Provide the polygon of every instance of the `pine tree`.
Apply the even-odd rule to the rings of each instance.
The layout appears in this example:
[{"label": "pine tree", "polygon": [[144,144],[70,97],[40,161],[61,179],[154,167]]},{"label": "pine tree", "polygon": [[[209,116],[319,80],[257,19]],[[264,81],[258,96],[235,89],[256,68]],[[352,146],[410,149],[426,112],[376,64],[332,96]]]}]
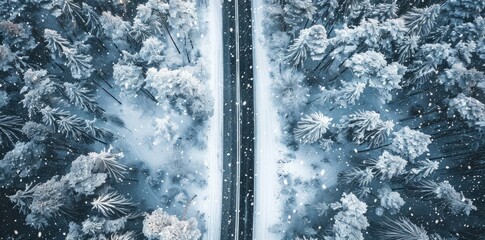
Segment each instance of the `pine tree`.
[{"label": "pine tree", "polygon": [[405,158],[413,162],[416,158],[429,151],[428,146],[431,142],[431,136],[420,132],[415,130],[413,130],[406,126],[398,131],[394,133],[394,137],[391,145],[391,149]]},{"label": "pine tree", "polygon": [[340,128],[344,128],[345,132],[349,133],[353,141],[358,144],[362,144],[367,143],[371,147],[378,146],[382,144],[387,138],[391,132],[394,127],[394,123],[391,121],[382,121],[379,114],[373,111],[361,111],[356,113],[345,116],[340,120],[341,123]]},{"label": "pine tree", "polygon": [[93,91],[92,91],[84,84],[78,83],[72,83],[66,82],[62,85],[64,86],[64,91],[68,98],[70,102],[79,107],[85,110],[90,111],[98,115],[103,114],[104,110],[100,108],[94,97]]},{"label": "pine tree", "polygon": [[92,201],[93,209],[95,209],[103,215],[107,217],[117,214],[121,214],[125,215],[129,213],[131,207],[135,206],[130,200],[115,192],[110,192],[101,195],[97,198]]},{"label": "pine tree", "polygon": [[395,192],[391,190],[388,186],[384,186],[384,187],[379,189],[378,192],[378,197],[380,200],[380,208],[384,209],[389,210],[391,214],[396,214],[405,203],[405,202],[398,192]]},{"label": "pine tree", "polygon": [[201,236],[201,232],[197,228],[197,221],[194,217],[187,220],[180,220],[175,216],[167,214],[163,209],[159,208],[151,213],[147,213],[143,222],[143,233],[146,238],[155,240],[156,239],[160,240],[165,239],[193,240],[198,240]]},{"label": "pine tree", "polygon": [[388,220],[383,222],[382,228],[377,231],[377,235],[379,236],[379,239],[388,240],[405,240],[409,239],[420,240],[428,240],[430,239],[427,234],[426,230],[422,227],[418,226],[410,221],[409,219],[405,218],[400,218],[395,220]]},{"label": "pine tree", "polygon": [[136,66],[131,63],[117,62],[113,67],[113,76],[115,84],[121,87],[122,91],[128,95],[132,95],[136,93],[141,88],[144,83],[142,67]]},{"label": "pine tree", "polygon": [[454,98],[450,99],[448,104],[449,108],[449,113],[452,117],[456,113],[463,119],[467,122],[468,125],[472,127],[475,126],[480,128],[482,126],[477,123],[481,123],[485,122],[485,104],[476,99],[472,97],[468,97],[461,93]]},{"label": "pine tree", "polygon": [[421,36],[426,36],[432,30],[436,23],[436,20],[440,13],[441,9],[440,5],[435,4],[428,7],[420,9],[415,7],[412,11],[405,15],[406,25],[409,29],[409,33],[414,34]]},{"label": "pine tree", "polygon": [[149,37],[143,41],[143,45],[138,54],[140,58],[149,64],[149,65],[155,63],[159,63],[165,59],[162,55],[162,51],[166,48],[165,44],[156,38],[154,37]]},{"label": "pine tree", "polygon": [[327,131],[332,120],[332,118],[326,117],[321,112],[317,112],[309,115],[306,115],[299,121],[297,126],[294,131],[295,137],[299,139],[304,143],[313,143],[319,140]]},{"label": "pine tree", "polygon": [[21,134],[21,129],[23,124],[23,120],[18,116],[14,116],[2,115],[0,117],[0,144],[15,144],[16,141],[20,138]]},{"label": "pine tree", "polygon": [[302,66],[304,61],[309,56],[315,61],[322,60],[325,51],[328,45],[327,39],[327,35],[325,29],[322,25],[314,25],[309,28],[301,30],[298,38],[295,39],[293,44],[289,46],[285,60],[291,64],[295,66]]},{"label": "pine tree", "polygon": [[311,0],[290,0],[284,7],[284,18],[286,23],[293,27],[297,27],[298,25],[302,24],[305,19],[312,20],[313,20],[313,16],[316,12],[316,8],[313,4]]},{"label": "pine tree", "polygon": [[464,214],[469,215],[472,211],[477,210],[477,207],[473,205],[473,201],[465,197],[462,192],[457,192],[454,188],[449,182],[445,181],[438,183],[429,180],[425,180],[414,184],[411,187],[411,192],[426,199],[430,199],[435,201],[441,208],[445,209],[445,208],[449,209],[452,213],[456,215],[464,213]]},{"label": "pine tree", "polygon": [[390,179],[397,176],[401,175],[405,173],[405,168],[407,164],[407,161],[398,156],[393,155],[386,151],[383,151],[382,155],[377,159],[370,160],[369,163],[372,169],[376,170],[376,173],[381,175],[380,179],[383,180]]},{"label": "pine tree", "polygon": [[326,236],[325,239],[328,240],[340,240],[349,239],[362,240],[364,239],[363,235],[361,231],[366,229],[369,225],[366,216],[364,215],[367,211],[367,205],[361,201],[352,193],[347,194],[343,193],[342,197],[339,203],[332,204],[334,209],[335,210],[340,209],[340,211],[334,216],[335,222],[333,226],[333,230],[334,236]]},{"label": "pine tree", "polygon": [[51,52],[52,59],[59,59],[63,56],[66,60],[66,65],[70,68],[72,77],[78,79],[85,77],[89,77],[94,70],[91,64],[92,57],[79,53],[75,46],[71,46],[71,44],[56,31],[49,29],[44,29],[44,37],[48,48]]}]

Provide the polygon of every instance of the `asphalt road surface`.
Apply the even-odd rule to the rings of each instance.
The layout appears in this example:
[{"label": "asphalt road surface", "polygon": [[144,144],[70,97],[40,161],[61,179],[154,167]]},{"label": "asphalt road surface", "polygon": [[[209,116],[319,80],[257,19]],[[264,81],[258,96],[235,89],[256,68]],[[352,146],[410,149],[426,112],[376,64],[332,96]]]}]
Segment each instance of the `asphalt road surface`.
[{"label": "asphalt road surface", "polygon": [[223,99],[224,103],[223,130],[223,181],[221,231],[221,239],[252,239],[253,229],[254,183],[254,127],[252,49],[252,34],[251,1],[247,0],[224,0],[222,8],[223,26],[223,46],[224,84]]}]

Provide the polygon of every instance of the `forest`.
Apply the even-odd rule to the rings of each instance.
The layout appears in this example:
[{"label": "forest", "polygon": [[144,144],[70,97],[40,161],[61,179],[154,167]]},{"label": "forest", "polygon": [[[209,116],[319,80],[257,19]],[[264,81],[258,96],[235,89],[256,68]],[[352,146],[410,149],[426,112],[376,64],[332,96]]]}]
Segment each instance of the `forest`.
[{"label": "forest", "polygon": [[[261,196],[273,192],[271,207],[262,214],[277,215],[277,220],[263,223],[255,220],[254,226],[277,237],[267,239],[315,240],[406,239],[426,240],[485,239],[485,153],[485,0],[252,0],[253,12],[262,10],[264,18],[247,24],[262,25],[263,31],[253,31],[253,44],[261,40],[264,48],[252,51],[256,62],[261,62],[261,55],[268,59],[268,65],[254,66],[254,72],[268,72],[270,79],[255,78],[253,82],[269,81],[270,89],[262,94],[270,98],[278,117],[268,118],[257,112],[254,123],[265,121],[276,129],[257,129],[253,131],[281,132],[276,139],[279,149],[268,149],[273,143],[259,142],[254,151],[278,152],[268,158],[277,167],[264,169],[260,175],[276,176],[273,184],[258,186],[272,191],[255,191],[256,207]],[[223,34],[235,29],[222,29],[223,20],[208,7],[220,8],[218,1],[195,0],[0,0],[0,223],[0,239],[219,239],[214,209],[220,204],[219,166],[217,149],[223,137],[215,118],[221,118],[220,86],[213,80],[222,76],[222,57],[217,49]],[[220,26],[220,36],[215,35],[214,26]],[[270,104],[256,100],[255,107]]]},{"label": "forest", "polygon": [[483,155],[485,118],[485,0],[418,0],[407,1],[385,0],[265,0],[263,24],[265,44],[271,67],[272,95],[278,114],[285,151],[277,160],[279,189],[277,198],[282,208],[278,220],[268,229],[283,239],[418,239],[422,240],[453,239],[484,239],[485,223],[483,175],[485,168]]},{"label": "forest", "polygon": [[209,120],[213,113],[214,100],[208,84],[207,57],[201,50],[207,16],[202,14],[207,7],[207,3],[190,0],[107,1],[91,0],[1,0],[0,6],[0,143],[1,239],[199,239],[207,230],[207,182],[207,152]]}]

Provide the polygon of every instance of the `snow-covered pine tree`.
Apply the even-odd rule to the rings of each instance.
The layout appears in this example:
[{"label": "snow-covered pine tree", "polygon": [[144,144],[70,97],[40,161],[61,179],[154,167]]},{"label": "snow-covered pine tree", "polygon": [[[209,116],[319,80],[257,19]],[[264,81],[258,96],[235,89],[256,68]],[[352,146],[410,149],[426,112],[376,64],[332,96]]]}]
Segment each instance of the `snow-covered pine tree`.
[{"label": "snow-covered pine tree", "polygon": [[440,207],[449,209],[452,213],[456,215],[463,214],[469,215],[472,211],[476,211],[477,207],[474,205],[472,200],[465,197],[462,192],[457,192],[451,184],[447,181],[439,182],[439,183],[429,180],[425,180],[415,183],[410,186],[412,193],[425,199],[430,199],[435,201]]},{"label": "snow-covered pine tree", "polygon": [[485,122],[485,104],[474,98],[466,96],[462,93],[454,98],[450,99],[448,103],[449,109],[449,115],[454,116],[456,112],[461,118],[465,120],[467,124],[471,127],[476,127],[481,128],[483,123]]},{"label": "snow-covered pine tree", "polygon": [[302,66],[304,61],[310,56],[312,60],[317,61],[322,60],[325,51],[328,45],[327,38],[327,34],[324,26],[320,25],[314,25],[309,28],[301,30],[299,34],[298,38],[294,39],[293,44],[289,46],[285,60],[292,65],[297,66]]},{"label": "snow-covered pine tree", "polygon": [[98,104],[94,96],[94,92],[90,89],[89,89],[87,85],[79,82],[74,83],[65,82],[63,85],[65,94],[68,98],[71,103],[85,110],[90,111],[94,113],[99,116],[103,115],[104,111]]},{"label": "snow-covered pine tree", "polygon": [[96,210],[106,217],[112,216],[117,214],[121,214],[125,215],[129,213],[134,204],[128,199],[116,192],[110,192],[102,194],[92,201],[91,204]]},{"label": "snow-covered pine tree", "polygon": [[116,44],[122,44],[126,39],[129,36],[128,32],[129,33],[130,26],[129,22],[123,20],[121,17],[111,14],[111,12],[105,12],[107,11],[103,12],[99,19],[99,21],[103,29],[103,33],[109,38],[113,40]]},{"label": "snow-covered pine tree", "polygon": [[368,168],[362,169],[357,167],[353,167],[344,171],[339,174],[339,181],[340,181],[348,185],[358,184],[360,187],[367,186],[373,179],[375,174],[372,170],[372,168]]},{"label": "snow-covered pine tree", "polygon": [[36,70],[28,69],[24,74],[24,85],[20,91],[20,93],[24,95],[24,99],[21,100],[24,107],[28,110],[29,116],[31,118],[41,109],[45,107],[49,104],[49,100],[52,100],[52,95],[56,90],[57,88],[55,83],[48,74],[46,70]]},{"label": "snow-covered pine tree", "polygon": [[379,237],[379,239],[388,240],[404,240],[408,239],[423,240],[430,240],[426,230],[422,226],[418,226],[410,221],[408,218],[400,218],[393,220],[389,219],[389,220],[383,222],[381,228],[377,230],[377,234]]},{"label": "snow-covered pine tree", "polygon": [[21,134],[21,129],[23,125],[24,121],[18,116],[12,115],[13,116],[5,115],[0,115],[0,145],[4,145],[15,144],[18,139],[20,138]]},{"label": "snow-covered pine tree", "polygon": [[366,216],[364,215],[367,211],[367,205],[363,202],[358,199],[353,193],[343,193],[342,197],[339,203],[334,203],[333,206],[334,210],[340,209],[340,211],[334,216],[335,222],[333,226],[333,236],[325,236],[325,240],[340,240],[349,239],[362,240],[364,239],[363,235],[361,231],[366,229],[369,225]]},{"label": "snow-covered pine tree", "polygon": [[313,20],[313,16],[316,12],[316,8],[311,0],[291,0],[286,3],[284,7],[284,18],[286,23],[292,27],[296,28],[298,25],[306,23],[303,21]]},{"label": "snow-covered pine tree", "polygon": [[147,70],[145,81],[147,86],[154,90],[156,98],[161,101],[170,105],[175,110],[183,114],[188,114],[197,119],[207,119],[212,113],[212,98],[209,94],[208,86],[192,75],[192,73],[187,69],[170,70],[166,68],[164,68],[157,70],[154,67]]},{"label": "snow-covered pine tree", "polygon": [[82,78],[89,77],[94,70],[94,69],[91,63],[93,57],[79,53],[77,47],[72,45],[55,30],[49,29],[44,29],[44,38],[47,43],[47,47],[50,51],[53,59],[61,59],[61,57],[65,57],[65,64],[70,68],[72,77],[78,79]]},{"label": "snow-covered pine tree", "polygon": [[377,174],[381,175],[380,179],[383,180],[390,179],[397,176],[401,175],[405,173],[405,168],[408,162],[400,157],[393,155],[386,151],[384,151],[378,159],[369,160],[370,167],[375,170]]},{"label": "snow-covered pine tree", "polygon": [[161,41],[155,37],[149,37],[143,41],[143,45],[139,52],[138,51],[138,56],[149,65],[159,63],[164,60],[164,58],[162,54],[162,52],[165,48],[165,44]]},{"label": "snow-covered pine tree", "polygon": [[196,1],[192,0],[171,0],[169,5],[168,12],[168,16],[167,20],[169,25],[176,31],[181,33],[186,36],[191,31],[198,29],[197,23],[196,18],[197,20]]},{"label": "snow-covered pine tree", "polygon": [[297,121],[300,115],[301,107],[307,104],[309,95],[309,89],[308,85],[304,81],[305,77],[303,73],[295,70],[286,69],[280,73],[274,76],[273,89],[275,98],[279,104],[276,106],[278,110],[285,113],[291,121]]},{"label": "snow-covered pine tree", "polygon": [[110,177],[116,181],[122,181],[124,177],[128,172],[128,167],[118,161],[125,156],[124,155],[123,152],[113,153],[113,147],[111,146],[107,149],[103,149],[100,153],[92,152],[87,155],[94,160],[94,165],[93,172],[107,172]]},{"label": "snow-covered pine tree", "polygon": [[330,126],[332,119],[323,115],[320,111],[309,115],[305,115],[298,123],[294,131],[295,137],[299,139],[302,143],[313,143],[318,141],[327,131]]},{"label": "snow-covered pine tree", "polygon": [[414,167],[409,170],[406,176],[406,180],[409,181],[421,181],[422,179],[427,177],[439,168],[439,162],[435,161],[431,161],[427,159],[426,159],[416,162],[415,161]]},{"label": "snow-covered pine tree", "polygon": [[143,223],[143,233],[146,238],[153,240],[171,239],[188,240],[198,240],[201,236],[201,232],[197,228],[197,221],[194,217],[187,220],[179,220],[175,215],[170,215],[160,208],[159,208],[151,213],[146,214]]},{"label": "snow-covered pine tree", "polygon": [[437,17],[439,16],[441,9],[441,5],[435,4],[428,7],[422,8],[415,8],[410,12],[405,15],[406,25],[409,29],[409,33],[414,34],[421,36],[426,36],[432,30],[436,23]]},{"label": "snow-covered pine tree", "polygon": [[[392,191],[390,187],[388,186],[384,186],[378,190],[378,197],[380,200],[380,206],[377,210],[376,208],[377,213],[382,213],[381,211],[385,209],[389,211],[392,214],[396,214],[405,203],[405,202],[398,192]],[[380,211],[379,208],[383,208]]]},{"label": "snow-covered pine tree", "polygon": [[391,120],[387,121],[382,121],[379,114],[373,111],[361,111],[354,114],[347,115],[343,117],[340,121],[340,128],[349,133],[352,140],[358,144],[363,144],[365,143],[372,147],[376,146],[380,146],[387,138],[391,132],[394,127],[394,124]]},{"label": "snow-covered pine tree", "polygon": [[407,126],[394,133],[394,137],[391,146],[391,150],[412,162],[418,157],[425,153],[429,151],[428,146],[431,142],[431,136],[423,133],[416,130],[412,130]]},{"label": "snow-covered pine tree", "polygon": [[337,104],[345,108],[350,105],[354,105],[360,97],[365,90],[366,84],[357,82],[342,82],[343,87],[339,89],[327,89],[324,87],[320,88],[321,92],[321,96],[319,96],[319,100],[323,106],[326,103],[332,103]]},{"label": "snow-covered pine tree", "polygon": [[153,143],[154,145],[158,145],[162,143],[173,143],[177,138],[177,133],[178,127],[170,118],[170,116],[166,116],[162,118],[156,118],[155,121],[155,126],[154,139]]},{"label": "snow-covered pine tree", "polygon": [[108,176],[108,174],[103,172],[96,172],[101,169],[99,169],[96,164],[96,159],[92,157],[81,155],[74,160],[71,165],[69,173],[63,176],[62,180],[66,182],[70,188],[72,188],[75,192],[80,194],[89,196],[94,194],[96,189],[105,183]]},{"label": "snow-covered pine tree", "polygon": [[121,87],[124,94],[130,95],[134,95],[141,88],[144,83],[142,67],[137,66],[132,63],[119,62],[113,65],[113,77],[115,84]]}]

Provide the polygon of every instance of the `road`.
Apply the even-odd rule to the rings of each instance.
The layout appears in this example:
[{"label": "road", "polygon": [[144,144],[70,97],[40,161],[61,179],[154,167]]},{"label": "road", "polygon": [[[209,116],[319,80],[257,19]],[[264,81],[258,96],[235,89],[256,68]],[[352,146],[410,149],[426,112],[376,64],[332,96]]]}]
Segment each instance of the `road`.
[{"label": "road", "polygon": [[253,102],[252,35],[251,0],[224,0],[222,5],[223,31],[223,48],[224,82],[223,99],[224,103],[223,110],[224,114],[223,119],[223,190],[221,226],[221,239],[252,239],[253,229],[254,183],[254,111]]}]

